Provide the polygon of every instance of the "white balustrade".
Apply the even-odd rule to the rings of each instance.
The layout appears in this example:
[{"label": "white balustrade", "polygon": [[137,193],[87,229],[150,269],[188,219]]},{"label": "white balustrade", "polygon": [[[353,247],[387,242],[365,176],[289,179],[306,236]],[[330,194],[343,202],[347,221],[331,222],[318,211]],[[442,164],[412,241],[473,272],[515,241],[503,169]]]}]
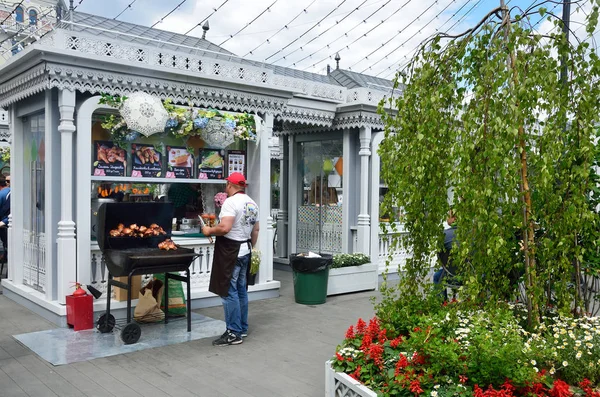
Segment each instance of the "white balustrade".
[{"label": "white balustrade", "polygon": [[23,283],[41,291],[45,291],[46,279],[46,237],[44,233],[36,234],[28,230],[24,230],[23,236],[24,248],[23,256],[24,260],[23,267]]},{"label": "white balustrade", "polygon": [[[195,290],[204,292],[208,290],[214,248],[214,244],[210,244],[206,239],[186,238],[175,238],[172,239],[179,245],[186,248],[192,248],[197,253],[202,254],[193,261],[189,268],[190,272],[192,294]],[[104,294],[107,289],[108,270],[106,267],[105,259],[97,243],[92,242],[91,247],[91,279],[89,283]],[[142,275],[142,286],[151,280],[152,274]],[[180,272],[181,275],[185,275],[185,272]],[[112,291],[114,299],[114,287]]]}]

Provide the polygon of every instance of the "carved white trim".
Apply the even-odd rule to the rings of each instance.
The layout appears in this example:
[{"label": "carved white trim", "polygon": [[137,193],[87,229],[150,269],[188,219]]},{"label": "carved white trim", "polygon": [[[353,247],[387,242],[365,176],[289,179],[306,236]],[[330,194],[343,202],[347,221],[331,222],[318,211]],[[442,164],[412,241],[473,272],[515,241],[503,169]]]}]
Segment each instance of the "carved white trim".
[{"label": "carved white trim", "polygon": [[390,96],[390,92],[385,92],[369,88],[361,87],[356,88],[347,90],[346,104],[354,104],[358,103],[365,104],[370,104],[374,106],[377,106],[381,100],[385,98]]},{"label": "carved white trim", "polygon": [[12,136],[9,129],[4,127],[5,126],[0,126],[0,141],[5,141],[9,143],[12,143]]},{"label": "carved white trim", "polygon": [[369,127],[375,130],[383,130],[384,126],[380,116],[374,112],[360,111],[341,113],[335,117],[331,125],[327,126],[319,126],[300,124],[287,121],[284,121],[282,130],[275,133],[275,135],[289,135],[310,134],[333,130],[337,130],[351,128]]},{"label": "carved white trim", "polygon": [[160,68],[184,70],[206,77],[268,87],[273,86],[291,89],[301,94],[343,102],[346,97],[346,91],[345,87],[276,74],[272,69],[253,66],[248,63],[243,63],[233,57],[229,60],[222,59],[228,55],[221,55],[219,59],[215,59],[213,54],[198,49],[197,54],[191,54],[187,51],[170,51],[152,44],[147,45],[135,44],[119,39],[110,40],[103,37],[96,37],[88,34],[59,29],[49,35],[56,35],[54,46],[61,49],[66,53],[92,54]]},{"label": "carved white trim", "polygon": [[277,118],[281,121],[314,126],[331,126],[335,116],[335,112],[319,111],[312,109],[308,109],[296,107],[288,106],[283,111]]},{"label": "carved white trim", "polygon": [[4,107],[40,92],[47,88],[47,79],[45,67],[44,65],[39,65],[26,72],[21,74],[5,83],[0,86],[0,107]]},{"label": "carved white trim", "polygon": [[6,127],[9,123],[8,118],[9,118],[8,111],[1,109],[0,110],[0,125],[5,125]]}]

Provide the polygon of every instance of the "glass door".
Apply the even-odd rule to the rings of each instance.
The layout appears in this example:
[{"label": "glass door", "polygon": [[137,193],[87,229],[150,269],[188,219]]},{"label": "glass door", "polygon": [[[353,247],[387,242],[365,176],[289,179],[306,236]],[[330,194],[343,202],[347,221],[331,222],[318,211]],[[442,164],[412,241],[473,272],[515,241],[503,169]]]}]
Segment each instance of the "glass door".
[{"label": "glass door", "polygon": [[45,129],[45,122],[44,113],[26,117],[24,121],[24,131],[25,143],[23,157],[25,161],[24,184],[25,188],[24,205],[24,262],[23,283],[41,291],[45,290],[46,259],[45,220],[45,143],[44,139]]},{"label": "glass door", "polygon": [[343,189],[342,181],[343,165],[343,146],[341,140],[331,140],[299,143],[299,173],[300,183],[297,229],[297,252],[337,253],[341,251],[343,226],[342,221]]}]

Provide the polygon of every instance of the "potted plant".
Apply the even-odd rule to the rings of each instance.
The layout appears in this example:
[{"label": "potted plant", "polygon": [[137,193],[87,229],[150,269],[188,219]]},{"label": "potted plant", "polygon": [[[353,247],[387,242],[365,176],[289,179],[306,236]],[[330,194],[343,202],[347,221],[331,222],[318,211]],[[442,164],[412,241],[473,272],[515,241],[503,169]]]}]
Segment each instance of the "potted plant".
[{"label": "potted plant", "polygon": [[367,255],[360,253],[353,253],[351,254],[340,254],[334,255],[332,265],[329,272],[327,295],[332,295],[344,293],[376,289],[378,285],[377,264],[371,263],[370,259]]},{"label": "potted plant", "polygon": [[256,281],[256,276],[258,272],[260,266],[261,260],[261,255],[260,251],[256,249],[252,249],[252,252],[250,266],[250,270],[248,280],[248,285],[254,285]]}]

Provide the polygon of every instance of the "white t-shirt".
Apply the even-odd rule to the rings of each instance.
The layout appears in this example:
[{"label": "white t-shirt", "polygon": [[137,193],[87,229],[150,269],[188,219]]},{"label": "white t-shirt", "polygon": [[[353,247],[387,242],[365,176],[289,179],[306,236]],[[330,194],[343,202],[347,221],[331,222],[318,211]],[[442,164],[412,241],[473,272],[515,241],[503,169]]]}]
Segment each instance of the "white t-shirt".
[{"label": "white t-shirt", "polygon": [[[224,217],[235,217],[231,230],[224,236],[232,240],[239,241],[246,241],[251,238],[251,233],[256,222],[258,222],[259,213],[257,204],[245,193],[239,193],[227,198],[223,203],[219,217],[219,221]],[[243,243],[240,247],[238,257],[244,256],[250,253],[248,244]]]}]

